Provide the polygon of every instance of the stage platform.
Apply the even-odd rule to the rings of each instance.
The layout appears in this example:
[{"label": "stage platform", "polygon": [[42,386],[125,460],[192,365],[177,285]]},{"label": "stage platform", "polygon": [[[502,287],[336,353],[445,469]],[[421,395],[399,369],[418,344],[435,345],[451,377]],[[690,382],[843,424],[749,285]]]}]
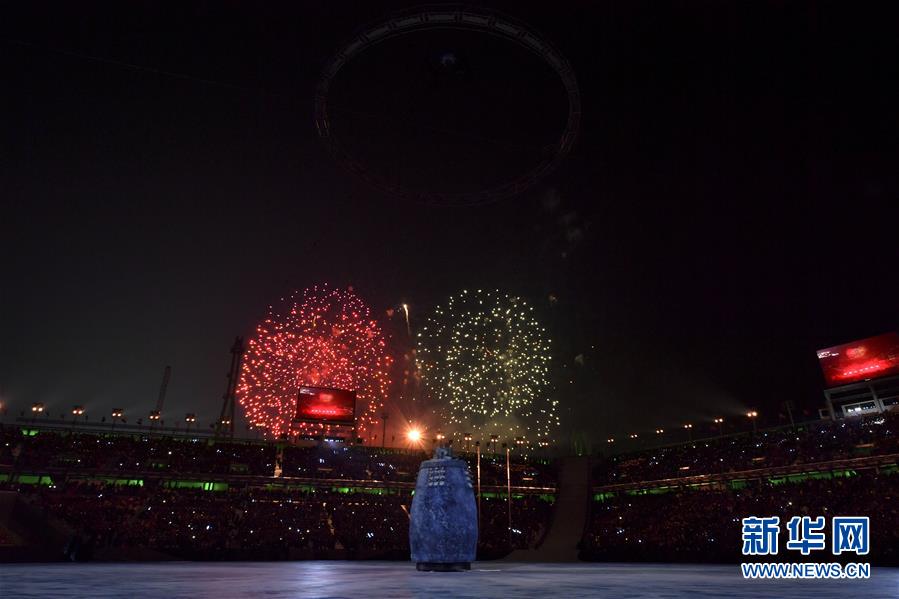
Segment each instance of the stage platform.
[{"label": "stage platform", "polygon": [[620,599],[701,597],[705,598],[752,599],[775,597],[782,599],[823,599],[855,597],[893,599],[899,596],[899,569],[875,568],[869,581],[761,581],[743,580],[738,566],[602,564],[476,563],[468,573],[418,573],[412,563],[388,562],[310,561],[306,562],[248,562],[212,563],[178,562],[129,564],[4,564],[0,573],[0,596],[7,598],[109,597],[187,599],[244,597],[357,599],[400,598],[542,598],[604,597]]}]

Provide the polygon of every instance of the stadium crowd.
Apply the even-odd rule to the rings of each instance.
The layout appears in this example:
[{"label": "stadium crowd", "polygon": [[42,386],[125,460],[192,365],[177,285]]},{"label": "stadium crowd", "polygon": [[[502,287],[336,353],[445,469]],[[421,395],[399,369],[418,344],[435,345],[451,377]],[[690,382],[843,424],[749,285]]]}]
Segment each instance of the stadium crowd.
[{"label": "stadium crowd", "polygon": [[[894,463],[857,470],[839,464],[839,460],[899,454],[899,413],[888,413],[837,421],[823,421],[791,428],[702,441],[623,454],[599,461],[593,471],[595,495],[581,548],[583,559],[606,561],[655,561],[732,562],[740,560],[741,519],[750,515],[779,516],[784,524],[793,516],[870,516],[871,524],[872,563],[899,566],[899,470]],[[725,482],[688,485],[677,480],[698,475],[738,473]],[[769,468],[810,465],[810,472],[784,476]],[[614,486],[621,483],[634,483],[623,489]]]},{"label": "stadium crowd", "polygon": [[[60,486],[16,485],[0,483],[0,489],[13,487],[32,508],[70,527],[73,539],[67,551],[72,559],[90,559],[97,550],[106,550],[105,555],[135,555],[134,550],[150,550],[181,559],[242,559],[355,558],[408,559],[408,512],[412,499],[410,490],[341,488],[231,488],[220,491],[172,488],[161,485],[132,485],[72,481]],[[513,535],[507,535],[507,511],[505,498],[489,497],[482,502],[483,533],[479,550],[482,557],[499,557],[513,548],[532,547],[546,530],[552,505],[544,498],[529,494],[513,499]]]},{"label": "stadium crowd", "polygon": [[[425,452],[323,444],[299,446],[284,443],[232,442],[126,434],[32,431],[7,426],[0,431],[0,464],[9,475],[0,478],[0,489],[15,489],[33,509],[64,524],[73,532],[69,554],[83,560],[95,551],[153,550],[172,557],[198,559],[294,559],[314,557],[408,558],[408,517],[412,485]],[[596,459],[593,474],[594,496],[581,547],[583,559],[611,561],[738,561],[742,518],[751,515],[780,516],[784,522],[794,515],[866,515],[871,517],[872,563],[899,565],[899,468],[888,458],[874,465],[834,464],[834,460],[899,453],[899,415],[881,415],[707,440]],[[511,549],[537,546],[551,523],[556,467],[550,460],[516,458],[512,464],[512,485],[529,488],[513,495],[511,531],[503,489],[506,482],[505,456],[487,453],[480,462],[483,487],[479,556],[499,557]],[[14,474],[39,474],[52,467],[52,483],[24,484]],[[677,478],[727,473],[740,473],[692,486]],[[785,476],[770,468],[814,464],[818,466]],[[184,473],[214,486],[186,489]],[[473,476],[477,467],[473,455],[461,454],[471,463]]]},{"label": "stadium crowd", "polygon": [[[282,476],[289,477],[415,483],[419,465],[429,454],[423,450],[399,450],[365,446],[351,447],[340,444],[312,444],[301,446],[256,441],[230,442],[199,437],[41,430],[32,436],[23,434],[20,426],[0,426],[0,464],[12,465],[18,471],[37,473],[53,468],[74,472],[187,474],[200,473],[204,474],[274,476],[276,465],[280,464]],[[552,487],[555,483],[555,470],[549,460],[525,459],[513,454],[511,476],[513,486]],[[481,460],[481,482],[486,486],[506,484],[505,455],[484,453]],[[476,458],[471,452],[458,455],[468,461],[473,473],[476,469]]]},{"label": "stadium crowd", "polygon": [[0,429],[0,463],[13,464],[16,469],[24,471],[39,471],[49,468],[63,468],[74,471],[129,472],[144,471],[180,473],[239,474],[271,475],[274,469],[275,448],[272,444],[213,442],[195,438],[157,435],[131,435],[39,430],[35,435],[22,434],[21,427],[7,425]]},{"label": "stadium crowd", "polygon": [[[872,470],[831,478],[808,478],[800,482],[790,482],[782,479],[754,481],[741,488],[695,490],[688,488],[658,493],[626,493],[604,494],[593,501],[591,517],[581,546],[583,559],[605,561],[714,562],[738,562],[741,557],[741,519],[750,516],[779,516],[783,525],[794,516],[825,516],[829,525],[831,516],[870,516],[871,554],[865,559],[879,565],[899,565],[899,473],[876,472]],[[790,561],[797,561],[801,554],[791,554]],[[823,554],[830,557],[829,549]]]},{"label": "stadium crowd", "polygon": [[899,452],[899,413],[893,412],[873,416],[835,421],[821,421],[800,426],[705,440],[612,456],[600,462],[594,469],[593,480],[595,485],[649,481],[705,474],[730,473],[771,467],[824,462],[869,455],[891,454]]},{"label": "stadium crowd", "polygon": [[[52,518],[70,531],[72,541],[66,552],[77,559],[87,559],[96,551],[105,551],[104,555],[140,555],[140,549],[185,559],[273,559],[323,557],[408,557],[408,512],[420,462],[430,456],[422,450],[410,451],[325,443],[300,446],[258,441],[236,442],[154,434],[64,431],[5,426],[0,429],[0,475],[0,490],[15,490],[40,516]],[[508,511],[504,491],[506,483],[505,455],[484,454],[480,462],[483,488],[481,556],[497,557],[515,548],[533,547],[548,529],[556,473],[551,461],[513,457],[511,470],[512,486],[539,487],[528,494],[515,494],[512,504],[513,531],[508,531]],[[477,461],[473,454],[462,454],[475,477]],[[272,478],[280,468],[281,478]]]},{"label": "stadium crowd", "polygon": [[[314,446],[289,446],[284,449],[282,476],[327,479],[368,480],[415,483],[420,462],[430,455],[423,451],[407,451],[367,447],[353,448],[325,444]],[[551,487],[556,483],[555,469],[550,460],[536,459],[523,459],[514,454],[511,461],[510,476],[512,486]],[[501,486],[507,484],[505,456],[486,453],[481,456],[481,483],[485,486]],[[474,478],[477,468],[477,457],[471,453],[461,452],[455,456],[467,460]]]}]

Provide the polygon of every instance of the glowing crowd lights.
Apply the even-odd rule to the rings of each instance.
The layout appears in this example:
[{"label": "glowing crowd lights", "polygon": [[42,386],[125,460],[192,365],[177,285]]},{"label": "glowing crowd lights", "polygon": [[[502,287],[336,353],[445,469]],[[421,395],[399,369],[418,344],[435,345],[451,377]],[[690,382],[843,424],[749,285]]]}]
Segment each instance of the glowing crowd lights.
[{"label": "glowing crowd lights", "polygon": [[357,392],[357,425],[360,437],[370,427],[374,426],[387,394],[389,358],[383,333],[364,302],[350,290],[338,290],[323,284],[294,293],[275,306],[270,306],[268,315],[257,327],[255,337],[249,341],[236,392],[248,420],[269,434],[329,434],[335,426],[321,423],[293,422],[299,388],[303,386],[321,386]]},{"label": "glowing crowd lights", "polygon": [[558,425],[557,400],[549,398],[550,339],[534,315],[534,308],[523,299],[501,293],[477,290],[473,292],[465,291],[452,297],[443,305],[436,308],[418,335],[417,356],[426,387],[438,403],[442,417],[447,424],[483,433],[502,430],[511,436],[520,435],[536,437],[549,435],[551,428]]}]

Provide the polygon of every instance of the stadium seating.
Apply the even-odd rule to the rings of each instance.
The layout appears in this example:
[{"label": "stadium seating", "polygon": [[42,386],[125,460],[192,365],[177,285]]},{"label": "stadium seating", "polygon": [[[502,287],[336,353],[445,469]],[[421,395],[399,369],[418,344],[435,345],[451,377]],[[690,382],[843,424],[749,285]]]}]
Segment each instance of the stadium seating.
[{"label": "stadium seating", "polygon": [[[23,501],[70,532],[68,556],[86,560],[100,552],[105,559],[138,554],[135,550],[147,548],[169,557],[195,559],[408,558],[408,514],[419,463],[429,455],[424,452],[324,444],[304,446],[261,442],[230,442],[155,435],[96,433],[26,429],[6,426],[0,432],[0,489],[16,490]],[[481,461],[483,493],[481,557],[497,557],[517,548],[533,547],[547,530],[555,482],[554,466],[549,461],[515,458],[512,463],[512,531],[508,526],[505,456],[485,455]],[[462,456],[471,462],[474,476],[476,458],[469,454]],[[276,465],[281,465],[281,477],[273,477]]]},{"label": "stadium seating", "polygon": [[780,466],[817,463],[862,456],[899,453],[899,414],[887,414],[834,422],[824,421],[804,424],[800,426],[707,440],[616,455],[600,462],[594,470],[594,484],[600,485],[657,480],[707,474],[730,473]]},{"label": "stadium seating", "polygon": [[899,565],[899,455],[899,414],[890,413],[834,422],[826,421],[789,428],[628,453],[601,460],[594,469],[594,493],[590,517],[582,543],[581,559],[604,561],[648,561],[735,562],[740,560],[741,518],[749,516],[779,516],[784,523],[794,516],[869,516],[871,520],[871,562],[883,565]]},{"label": "stadium seating", "polygon": [[[69,532],[68,556],[77,559],[134,555],[137,550],[151,550],[168,557],[194,559],[408,558],[408,512],[417,469],[426,452],[324,444],[303,446],[256,441],[230,442],[132,433],[114,434],[0,427],[0,489],[17,491],[22,502]],[[581,559],[608,561],[739,561],[741,518],[750,515],[777,515],[785,520],[795,515],[870,515],[873,563],[899,565],[899,415],[888,414],[843,421],[817,423],[594,458],[591,509],[581,545]],[[513,490],[511,531],[506,493],[505,456],[487,454],[481,460],[482,495],[479,556],[484,559],[539,545],[550,525],[557,482],[557,463],[547,459],[514,457],[511,470]],[[463,453],[475,472],[475,456]]]}]

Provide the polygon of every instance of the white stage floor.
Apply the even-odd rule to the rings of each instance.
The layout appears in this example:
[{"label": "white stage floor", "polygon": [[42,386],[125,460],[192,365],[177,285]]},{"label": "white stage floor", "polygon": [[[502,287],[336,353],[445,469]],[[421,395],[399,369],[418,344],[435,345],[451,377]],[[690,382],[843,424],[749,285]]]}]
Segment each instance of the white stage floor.
[{"label": "white stage floor", "polygon": [[565,599],[576,597],[643,598],[671,599],[685,597],[740,599],[778,598],[783,599],[888,599],[899,598],[899,569],[874,568],[870,580],[838,581],[767,581],[743,580],[738,566],[614,564],[531,564],[491,562],[475,563],[469,573],[418,573],[412,563],[378,562],[317,561],[313,562],[178,562],[127,564],[99,563],[77,564],[0,564],[0,597],[124,597],[130,599],[156,596],[164,599],[191,598],[263,597],[273,599],[301,597],[362,599],[388,597],[429,599],[433,598],[510,599],[514,598]]}]

